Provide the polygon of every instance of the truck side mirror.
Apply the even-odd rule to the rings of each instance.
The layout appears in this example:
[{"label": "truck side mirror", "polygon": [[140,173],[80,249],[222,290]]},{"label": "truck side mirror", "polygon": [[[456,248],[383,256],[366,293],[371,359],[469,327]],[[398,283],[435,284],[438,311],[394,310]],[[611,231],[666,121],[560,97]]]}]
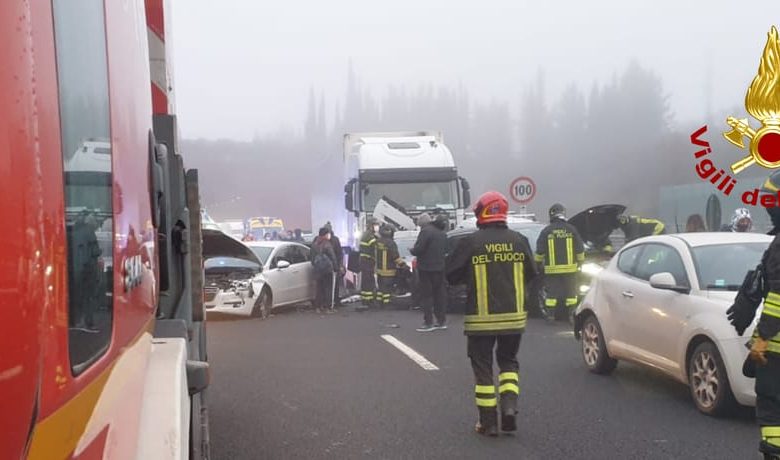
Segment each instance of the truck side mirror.
[{"label": "truck side mirror", "polygon": [[471,204],[470,185],[467,179],[463,178],[464,177],[459,177],[461,185],[463,197],[463,208],[467,207]]},{"label": "truck side mirror", "polygon": [[354,199],[354,191],[356,179],[352,179],[345,185],[344,190],[345,194],[344,198],[345,202],[345,209],[351,212],[355,212]]}]

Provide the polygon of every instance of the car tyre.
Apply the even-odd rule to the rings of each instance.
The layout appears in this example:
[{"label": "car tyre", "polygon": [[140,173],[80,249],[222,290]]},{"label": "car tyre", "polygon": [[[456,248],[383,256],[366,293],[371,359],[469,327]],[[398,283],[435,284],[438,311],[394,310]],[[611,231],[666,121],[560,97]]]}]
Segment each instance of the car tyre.
[{"label": "car tyre", "polygon": [[691,396],[698,410],[707,415],[716,416],[728,414],[736,408],[737,404],[731,389],[725,365],[716,346],[712,342],[706,341],[696,346],[688,362],[688,379]]},{"label": "car tyre", "polygon": [[252,317],[257,317],[262,319],[266,319],[270,315],[272,307],[272,297],[270,292],[268,288],[263,288],[260,294],[257,298],[254,305],[251,313]]},{"label": "car tyre", "polygon": [[617,367],[617,360],[609,356],[607,351],[606,344],[602,330],[598,321],[595,316],[591,314],[585,320],[582,327],[581,338],[580,340],[583,360],[589,371],[596,374],[603,375],[608,375]]}]

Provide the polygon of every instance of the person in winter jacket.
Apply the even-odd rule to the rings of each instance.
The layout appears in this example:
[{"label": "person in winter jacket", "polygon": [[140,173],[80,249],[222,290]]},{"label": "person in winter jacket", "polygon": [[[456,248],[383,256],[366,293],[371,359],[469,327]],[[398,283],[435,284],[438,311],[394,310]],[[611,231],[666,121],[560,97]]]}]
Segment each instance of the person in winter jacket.
[{"label": "person in winter jacket", "polygon": [[341,298],[340,291],[346,271],[344,264],[344,255],[342,246],[340,240],[333,230],[331,222],[327,222],[324,227],[330,232],[330,241],[337,261],[336,268],[336,281],[334,295],[334,302],[337,307],[341,305]]},{"label": "person in winter jacket", "polygon": [[[312,263],[314,264],[315,268],[316,288],[314,306],[318,313],[325,311],[332,312],[334,309],[335,276],[339,267],[333,248],[331,241],[331,232],[324,227],[319,230],[318,236],[315,240],[312,247],[313,251]],[[321,266],[328,267],[321,270],[318,268]],[[326,258],[328,263],[324,262]]]},{"label": "person in winter jacket", "polygon": [[618,226],[623,232],[625,236],[625,243],[629,242],[641,237],[662,234],[665,232],[665,226],[660,220],[634,216],[620,215],[617,219]]},{"label": "person in winter jacket", "polygon": [[[420,293],[430,294],[431,302],[423,301],[424,313],[424,324],[416,331],[421,332],[428,332],[440,329],[446,329],[446,314],[445,309],[447,296],[444,275],[447,246],[447,237],[445,231],[447,227],[447,217],[440,213],[434,221],[422,227],[414,246],[410,249],[410,253],[416,257]],[[417,221],[425,221],[422,217]],[[436,323],[433,322],[435,314]]]}]

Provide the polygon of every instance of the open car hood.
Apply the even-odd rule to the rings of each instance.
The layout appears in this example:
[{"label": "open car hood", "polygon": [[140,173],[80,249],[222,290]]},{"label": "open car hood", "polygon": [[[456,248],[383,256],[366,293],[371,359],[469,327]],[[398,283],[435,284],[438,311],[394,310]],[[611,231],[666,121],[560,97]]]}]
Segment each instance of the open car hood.
[{"label": "open car hood", "polygon": [[589,208],[577,214],[567,221],[575,227],[586,242],[592,243],[598,241],[602,241],[618,228],[617,217],[626,211],[626,206],[615,204],[605,204]]},{"label": "open car hood", "polygon": [[202,229],[203,245],[202,253],[204,261],[218,257],[238,259],[256,264],[258,267],[262,267],[262,263],[250,248],[241,242],[219,230],[209,229]]}]

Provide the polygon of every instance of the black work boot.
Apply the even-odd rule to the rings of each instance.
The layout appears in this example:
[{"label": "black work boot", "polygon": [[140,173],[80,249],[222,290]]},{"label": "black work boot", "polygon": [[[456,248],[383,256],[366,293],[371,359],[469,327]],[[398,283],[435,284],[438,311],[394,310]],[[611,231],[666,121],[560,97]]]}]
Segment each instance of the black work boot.
[{"label": "black work boot", "polygon": [[780,460],[780,447],[775,446],[765,441],[761,441],[759,448],[759,450],[763,455],[764,460]]},{"label": "black work boot", "polygon": [[495,408],[485,408],[479,407],[479,419],[475,427],[476,432],[483,435],[493,437],[498,436],[498,427],[497,412]]},{"label": "black work boot", "polygon": [[517,409],[513,408],[509,408],[505,409],[502,409],[501,416],[501,431],[506,432],[515,432],[517,429],[516,421]]}]

